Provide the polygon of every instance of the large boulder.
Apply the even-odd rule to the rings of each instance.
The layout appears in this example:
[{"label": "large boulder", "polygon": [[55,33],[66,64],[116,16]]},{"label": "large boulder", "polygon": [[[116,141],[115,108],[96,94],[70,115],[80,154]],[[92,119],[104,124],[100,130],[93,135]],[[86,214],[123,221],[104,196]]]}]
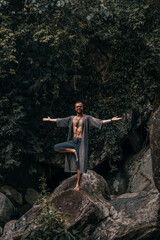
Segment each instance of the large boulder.
[{"label": "large boulder", "polygon": [[10,226],[12,227],[8,229],[8,227],[0,239],[1,240],[20,240],[25,230],[27,225],[30,223],[34,223],[35,218],[39,216],[40,210],[40,205],[36,205],[31,208],[31,209],[15,222]]},{"label": "large boulder", "polygon": [[9,221],[17,217],[17,213],[16,209],[12,203],[8,198],[7,196],[6,196],[2,193],[0,193],[0,225],[2,226]]},{"label": "large boulder", "polygon": [[[89,171],[85,174],[82,175],[81,186],[80,192],[73,189],[76,183],[76,175],[64,181],[55,191],[50,197],[49,202],[55,209],[62,212],[68,216],[65,221],[65,226],[68,228],[74,228],[84,233],[85,240],[145,240],[150,239],[158,240],[160,239],[159,224],[159,194],[157,190],[152,190],[148,192],[130,193],[122,195],[115,199],[111,200],[107,184],[104,179],[93,171]],[[3,240],[14,239],[18,240],[22,235],[25,228],[25,224],[29,222],[35,222],[35,218],[39,216],[40,206],[35,206],[30,210],[15,223],[13,228],[9,230],[6,234],[2,236]]]},{"label": "large boulder", "polygon": [[[88,194],[90,194],[96,198],[100,196],[104,197],[104,198],[109,200],[110,198],[110,193],[109,188],[107,183],[102,176],[101,176],[94,171],[90,170],[88,170],[87,173],[83,174],[82,175],[81,181],[80,184],[82,190]],[[76,186],[77,176],[75,175],[71,177],[62,182],[55,190],[54,193],[54,195],[64,191],[67,190],[72,189]]]},{"label": "large boulder", "polygon": [[28,188],[26,191],[25,197],[24,197],[27,203],[31,205],[32,206],[37,202],[39,195],[39,194],[36,190],[32,188]]},{"label": "large boulder", "polygon": [[20,193],[12,187],[7,185],[5,185],[0,188],[0,192],[4,193],[11,201],[15,206],[21,206],[23,203],[23,198],[21,193]]},{"label": "large boulder", "polygon": [[149,147],[142,149],[142,151],[135,155],[131,158],[126,161],[125,166],[126,175],[128,179],[128,187],[126,192],[130,192],[132,193],[144,191],[150,191],[150,190],[155,188],[153,177],[152,165],[151,152]]},{"label": "large boulder", "polygon": [[7,232],[9,232],[7,231],[14,227],[15,224],[17,220],[12,220],[8,222],[5,224],[3,231],[3,235],[4,234]]},{"label": "large boulder", "polygon": [[145,147],[138,153],[127,159],[124,164],[123,168],[120,169],[116,174],[108,175],[106,179],[109,184],[110,190],[112,195],[120,195],[127,192],[128,193],[134,193],[144,191],[148,192],[152,189],[155,189],[155,186],[153,178],[152,164],[151,151],[149,147]]},{"label": "large boulder", "polygon": [[87,178],[90,178],[94,171],[89,171],[89,173],[85,175],[86,179],[82,179],[82,187],[80,192],[75,191],[70,187],[74,186],[73,182],[73,178],[68,179],[57,188],[51,201],[54,208],[68,215],[68,219],[66,221],[66,226],[76,228],[80,231],[84,233],[86,240],[131,240],[148,239],[149,236],[154,237],[153,240],[159,240],[160,238],[159,227],[158,223],[159,201],[159,194],[156,190],[152,190],[148,193],[144,191],[142,192],[124,194],[113,200],[109,200],[109,199],[105,197],[107,195],[97,193],[97,195],[92,192],[90,190],[85,182]]},{"label": "large boulder", "polygon": [[[148,193],[139,193],[135,194],[135,193],[126,194],[115,199],[110,202],[112,206],[110,210],[109,217],[96,224],[93,230],[90,234],[87,239],[91,240],[147,240],[151,239],[158,240],[160,239],[159,225],[158,221],[159,217],[158,215],[159,209],[159,194],[156,190],[152,190]],[[85,232],[85,228],[83,231]]]},{"label": "large boulder", "polygon": [[150,127],[150,146],[151,150],[152,160],[153,176],[155,184],[158,190],[160,191],[160,106],[155,113],[154,113],[152,117],[152,121]]},{"label": "large boulder", "polygon": [[[65,223],[67,228],[75,224],[81,219],[81,215],[85,217],[82,220],[82,225],[87,224],[87,222],[92,222],[92,214],[94,219],[99,219],[106,218],[109,214],[108,209],[110,205],[106,200],[110,200],[110,195],[108,186],[105,180],[101,176],[97,174],[93,171],[88,171],[88,173],[82,175],[81,182],[81,190],[79,191],[74,190],[75,185],[76,187],[77,176],[75,175],[65,180],[54,192],[52,196],[51,205],[58,210],[65,213],[69,214],[69,220]],[[36,215],[39,215],[40,206],[38,205],[31,209],[26,213],[15,223],[14,228],[11,229],[6,233],[2,236],[3,240],[7,240],[9,237],[15,239],[19,239],[22,235],[24,231],[25,226],[28,222],[32,222]]]},{"label": "large boulder", "polygon": [[108,186],[105,180],[101,176],[90,170],[85,174],[82,175],[81,182],[81,190],[79,191],[74,190],[76,183],[77,178],[76,175],[66,180],[54,191],[52,200],[51,202],[53,207],[62,212],[68,215],[68,219],[65,226],[70,227],[78,223],[79,227],[91,224],[96,218],[96,221],[102,221],[100,220],[109,216],[110,203],[106,201],[110,199],[110,195]]}]

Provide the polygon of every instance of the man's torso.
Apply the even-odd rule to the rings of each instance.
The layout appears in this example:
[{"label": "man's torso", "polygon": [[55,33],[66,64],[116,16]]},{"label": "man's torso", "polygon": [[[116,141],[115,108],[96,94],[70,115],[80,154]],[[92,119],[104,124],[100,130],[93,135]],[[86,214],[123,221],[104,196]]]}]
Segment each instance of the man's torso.
[{"label": "man's torso", "polygon": [[82,138],[82,125],[83,117],[81,117],[75,116],[73,119],[73,138]]}]

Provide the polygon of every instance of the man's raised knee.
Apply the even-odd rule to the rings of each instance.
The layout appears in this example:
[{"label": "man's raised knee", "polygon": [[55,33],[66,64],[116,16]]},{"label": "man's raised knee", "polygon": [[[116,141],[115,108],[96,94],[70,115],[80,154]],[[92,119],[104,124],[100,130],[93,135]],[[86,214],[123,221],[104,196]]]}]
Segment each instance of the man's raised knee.
[{"label": "man's raised knee", "polygon": [[58,151],[59,149],[58,148],[58,144],[57,144],[55,145],[54,146],[54,151]]}]

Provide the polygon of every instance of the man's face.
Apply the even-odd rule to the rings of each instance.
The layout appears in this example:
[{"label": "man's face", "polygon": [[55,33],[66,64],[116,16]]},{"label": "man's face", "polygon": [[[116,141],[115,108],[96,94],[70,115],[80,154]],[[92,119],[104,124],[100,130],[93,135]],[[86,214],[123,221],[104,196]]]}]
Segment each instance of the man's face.
[{"label": "man's face", "polygon": [[76,103],[75,105],[75,109],[76,113],[80,114],[83,113],[83,104],[81,103]]}]

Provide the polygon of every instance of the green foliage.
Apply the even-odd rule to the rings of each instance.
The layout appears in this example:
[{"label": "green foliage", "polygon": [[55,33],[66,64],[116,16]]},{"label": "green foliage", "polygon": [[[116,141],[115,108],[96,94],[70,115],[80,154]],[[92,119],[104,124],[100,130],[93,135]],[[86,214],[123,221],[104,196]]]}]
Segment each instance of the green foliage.
[{"label": "green foliage", "polygon": [[47,187],[46,178],[42,177],[40,177],[39,182],[39,188],[41,192],[39,196],[38,202],[36,203],[41,204],[42,204],[46,203],[49,198],[50,194],[49,189]]},{"label": "green foliage", "polygon": [[52,240],[81,240],[83,239],[80,235],[79,231],[73,230],[75,229],[69,230],[65,229],[64,224],[63,226],[64,221],[64,217],[62,213],[56,211],[52,208],[50,207],[46,207],[42,212],[38,220],[33,223],[37,226],[32,228],[31,226],[28,228],[21,239],[22,240],[39,240],[43,239]]},{"label": "green foliage", "polygon": [[[116,115],[126,114],[129,109],[143,117],[143,106],[149,103],[154,109],[159,103],[159,81],[160,71],[159,67],[160,57],[160,27],[159,6],[156,1],[125,1],[121,2],[106,0],[80,1],[44,0],[8,1],[0,0],[0,75],[1,80],[0,97],[0,119],[1,131],[0,154],[2,167],[0,173],[4,177],[21,164],[21,161],[42,161],[53,156],[53,143],[66,139],[62,130],[57,131],[53,124],[43,124],[41,119],[45,116],[62,117],[73,114],[74,102],[80,100],[84,102],[86,113],[106,119]],[[91,134],[92,148],[102,145],[106,138],[109,145],[110,153],[115,159],[119,159],[119,155],[115,141],[123,130],[122,126],[117,128],[113,125],[107,128],[107,137],[105,129],[95,138],[95,133]]]},{"label": "green foliage", "polygon": [[42,177],[40,180],[40,187],[42,191],[41,192],[40,202],[42,207],[40,214],[32,223],[29,223],[22,237],[21,236],[21,240],[45,240],[43,239],[52,240],[83,240],[82,235],[80,232],[74,229],[66,229],[64,225],[65,220],[67,217],[62,213],[57,211],[51,206],[50,201],[50,196],[47,188],[45,187],[47,186],[45,178]]}]

